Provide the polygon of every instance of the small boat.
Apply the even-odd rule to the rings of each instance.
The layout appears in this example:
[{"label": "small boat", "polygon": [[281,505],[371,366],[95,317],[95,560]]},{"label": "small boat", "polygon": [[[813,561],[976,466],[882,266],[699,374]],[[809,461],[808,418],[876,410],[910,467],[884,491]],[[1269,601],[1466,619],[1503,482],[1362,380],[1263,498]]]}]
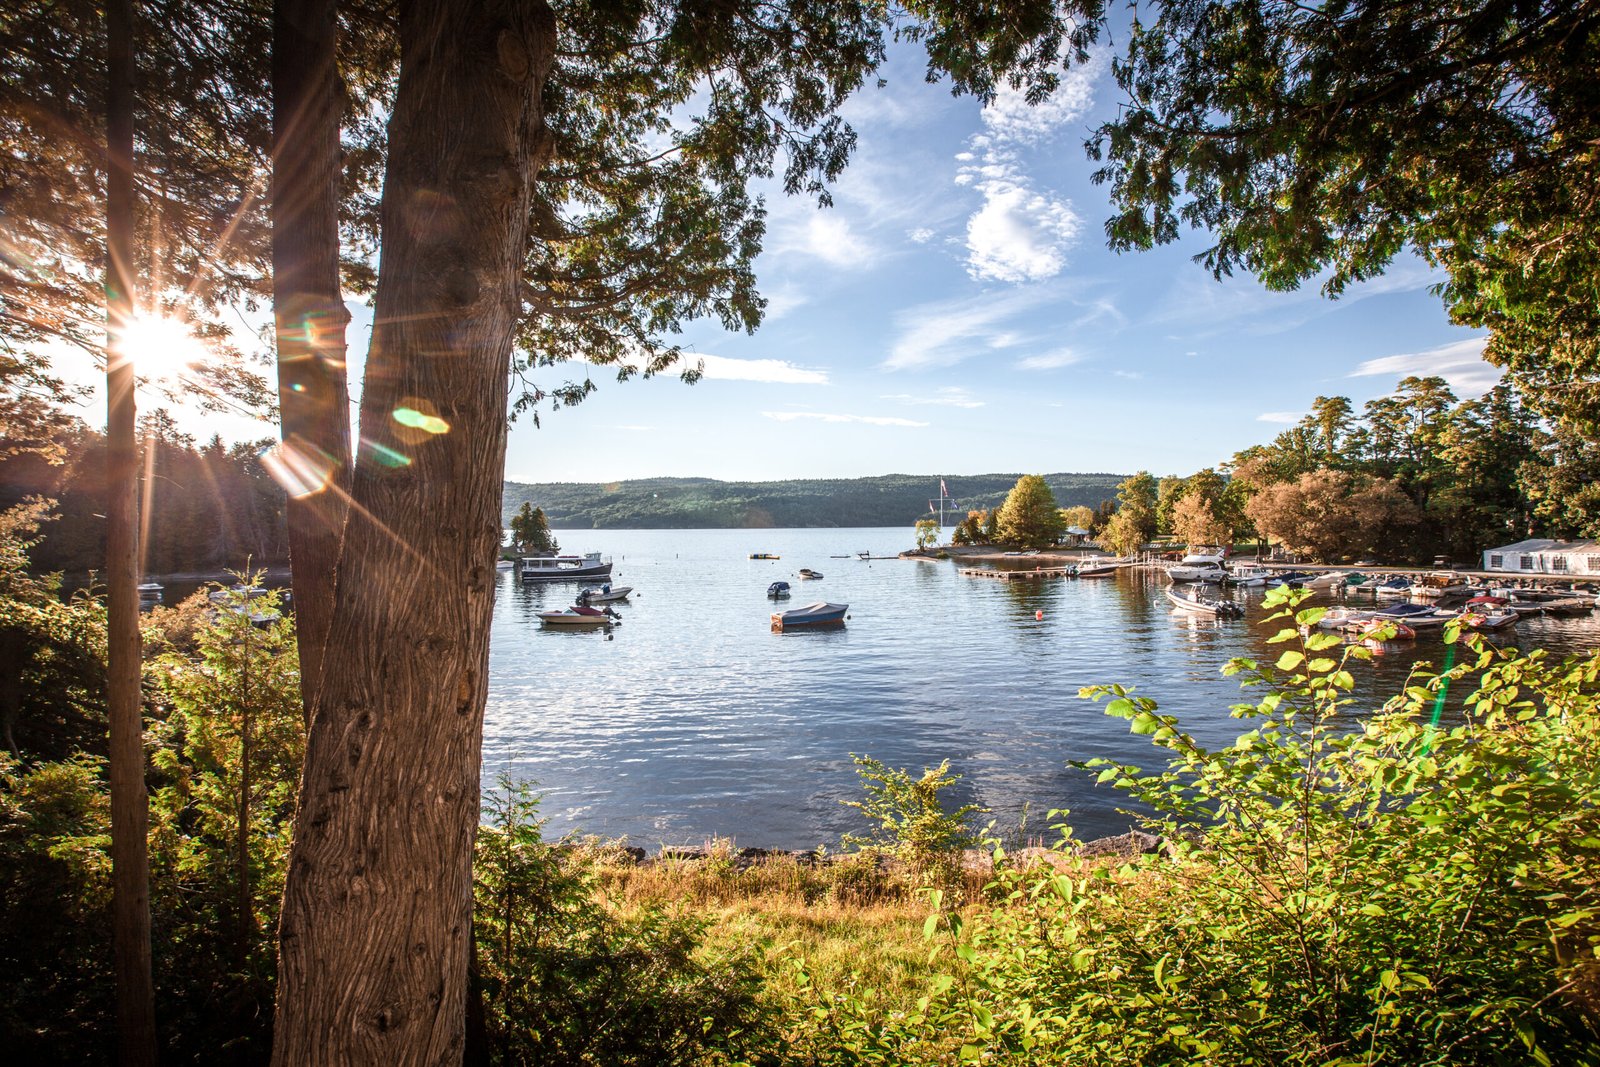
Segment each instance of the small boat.
[{"label": "small boat", "polygon": [[798,573],[800,578],[810,580],[818,580],[824,577],[822,573],[806,568],[801,568]]},{"label": "small boat", "polygon": [[751,553],[748,558],[752,560],[777,560],[781,558],[778,554],[766,553]]},{"label": "small boat", "polygon": [[578,597],[579,604],[607,603],[626,600],[632,592],[632,586],[611,587],[608,583],[602,586],[586,588],[581,591]]},{"label": "small boat", "polygon": [[1305,588],[1307,580],[1313,576],[1310,572],[1298,571],[1286,571],[1275,574],[1266,580],[1266,585],[1271,588],[1277,588],[1285,586],[1292,588]]},{"label": "small boat", "polygon": [[509,570],[515,568],[515,561],[508,559],[497,559],[496,566],[497,571]]},{"label": "small boat", "polygon": [[1096,556],[1089,556],[1079,561],[1072,569],[1073,574],[1079,578],[1096,578],[1113,576],[1123,565],[1120,560],[1108,559]]},{"label": "small boat", "polygon": [[1256,564],[1238,564],[1227,571],[1226,581],[1230,584],[1243,587],[1261,585],[1266,583],[1275,573],[1269,568]]},{"label": "small boat", "polygon": [[1389,640],[1411,640],[1416,638],[1416,631],[1410,626],[1403,622],[1370,618],[1360,629],[1363,639],[1362,643],[1369,647],[1381,643],[1376,640],[1376,635],[1381,631],[1388,630],[1390,634]]},{"label": "small boat", "polygon": [[1317,623],[1319,629],[1344,632],[1364,632],[1373,621],[1374,615],[1373,611],[1342,607],[1335,607],[1325,611]]},{"label": "small boat", "polygon": [[772,599],[778,599],[790,597],[790,584],[785,581],[775,581],[769,585],[767,592],[767,596]]},{"label": "small boat", "polygon": [[158,600],[162,598],[164,587],[160,582],[147,582],[138,585],[137,589],[140,599],[149,600]]},{"label": "small boat", "polygon": [[1222,582],[1227,576],[1222,550],[1210,549],[1195,549],[1185,555],[1179,563],[1166,569],[1166,574],[1171,582]]},{"label": "small boat", "polygon": [[792,629],[843,625],[849,605],[818,602],[806,606],[773,613],[771,617],[771,627],[774,633]]},{"label": "small boat", "polygon": [[1301,585],[1310,589],[1331,589],[1342,585],[1344,581],[1344,573],[1337,571],[1329,571],[1313,574],[1301,580]]},{"label": "small boat", "polygon": [[1403,622],[1414,630],[1441,627],[1450,619],[1454,617],[1453,613],[1447,612],[1442,613],[1433,605],[1410,602],[1402,602],[1378,609],[1373,614],[1374,621]]},{"label": "small boat", "polygon": [[610,608],[600,609],[584,605],[575,605],[562,611],[539,612],[538,616],[542,624],[554,627],[577,628],[591,628],[609,626],[619,621],[619,617]]},{"label": "small boat", "polygon": [[249,587],[239,584],[225,589],[216,589],[207,594],[208,601],[215,604],[223,604],[236,600],[245,600],[254,599],[266,596],[271,591],[266,588],[259,586]]},{"label": "small boat", "polygon": [[1167,599],[1184,611],[1202,614],[1207,614],[1220,619],[1234,619],[1243,617],[1243,608],[1234,601],[1203,596],[1197,593],[1191,596],[1177,592],[1174,586],[1169,586],[1164,590]]},{"label": "small boat", "polygon": [[593,579],[607,579],[611,575],[613,564],[609,558],[602,558],[600,553],[592,552],[581,556],[545,554],[521,557],[518,562],[518,574],[521,581],[551,581]]},{"label": "small boat", "polygon": [[1393,577],[1383,580],[1370,589],[1376,597],[1386,599],[1410,596],[1411,581],[1403,577]]}]

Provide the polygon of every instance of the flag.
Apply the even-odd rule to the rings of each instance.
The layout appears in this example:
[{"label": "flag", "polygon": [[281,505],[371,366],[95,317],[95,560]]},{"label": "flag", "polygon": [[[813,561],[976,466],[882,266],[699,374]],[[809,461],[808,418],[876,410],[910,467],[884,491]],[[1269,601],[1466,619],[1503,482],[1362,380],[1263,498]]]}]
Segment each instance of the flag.
[{"label": "flag", "polygon": [[934,506],[933,502],[929,502],[929,507],[930,513],[936,513],[936,510]]},{"label": "flag", "polygon": [[945,480],[941,478],[940,488],[941,486],[941,496],[946,497],[949,495],[946,486]]}]

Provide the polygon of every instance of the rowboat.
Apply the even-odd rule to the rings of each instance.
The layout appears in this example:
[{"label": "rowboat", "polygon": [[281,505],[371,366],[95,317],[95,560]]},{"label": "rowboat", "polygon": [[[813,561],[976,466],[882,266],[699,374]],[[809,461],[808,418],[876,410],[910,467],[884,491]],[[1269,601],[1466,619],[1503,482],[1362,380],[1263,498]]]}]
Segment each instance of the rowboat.
[{"label": "rowboat", "polygon": [[773,613],[771,617],[771,627],[774,633],[792,629],[837,626],[843,625],[849,605],[818,602],[806,606]]}]

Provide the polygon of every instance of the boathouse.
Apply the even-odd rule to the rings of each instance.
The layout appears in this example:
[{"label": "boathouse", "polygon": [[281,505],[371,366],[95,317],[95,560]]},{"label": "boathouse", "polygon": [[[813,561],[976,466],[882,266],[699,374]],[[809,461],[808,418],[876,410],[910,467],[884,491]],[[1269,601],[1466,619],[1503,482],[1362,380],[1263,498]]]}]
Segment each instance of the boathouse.
[{"label": "boathouse", "polygon": [[1510,545],[1486,550],[1483,554],[1483,570],[1516,574],[1591,576],[1600,576],[1600,543],[1592,540],[1574,541],[1561,541],[1550,539],[1529,539]]}]

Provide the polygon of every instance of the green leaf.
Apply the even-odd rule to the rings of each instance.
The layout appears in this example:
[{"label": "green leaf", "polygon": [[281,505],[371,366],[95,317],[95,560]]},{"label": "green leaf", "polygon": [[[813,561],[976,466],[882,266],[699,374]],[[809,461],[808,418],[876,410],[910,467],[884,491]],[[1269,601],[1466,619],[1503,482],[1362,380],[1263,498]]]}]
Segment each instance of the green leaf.
[{"label": "green leaf", "polygon": [[1152,734],[1161,728],[1162,724],[1158,717],[1146,711],[1142,711],[1133,717],[1130,727],[1130,733],[1137,734]]},{"label": "green leaf", "polygon": [[1288,650],[1283,653],[1276,662],[1277,669],[1284,671],[1290,671],[1299,666],[1305,659],[1303,653],[1297,650]]}]

